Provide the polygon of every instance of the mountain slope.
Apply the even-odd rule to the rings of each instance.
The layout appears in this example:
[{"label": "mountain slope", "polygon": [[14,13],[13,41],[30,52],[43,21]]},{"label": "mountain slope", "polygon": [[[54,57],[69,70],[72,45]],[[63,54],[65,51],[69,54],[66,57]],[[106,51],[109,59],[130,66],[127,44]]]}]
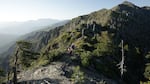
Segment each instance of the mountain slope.
[{"label": "mountain slope", "polygon": [[[103,81],[103,83],[111,84],[111,82],[118,84],[138,84],[142,81],[148,81],[150,77],[149,59],[150,57],[150,30],[149,26],[150,18],[150,12],[149,7],[139,7],[129,2],[125,2],[111,9],[103,9],[84,16],[80,16],[71,20],[70,22],[63,26],[53,29],[48,32],[43,32],[39,36],[44,37],[40,39],[39,45],[41,50],[40,54],[35,61],[34,59],[27,68],[29,68],[40,67],[44,66],[48,67],[49,66],[53,66],[52,62],[57,62],[57,63],[61,62],[66,64],[66,66],[62,66],[61,71],[68,74],[64,74],[65,77],[76,83],[82,83],[87,84],[87,82],[93,84],[93,82],[87,77],[92,77],[94,80],[94,84]],[[122,60],[121,53],[121,40],[125,41],[124,42],[124,50],[125,56],[124,67],[126,70],[121,78],[120,74],[121,76],[120,71],[116,65]],[[94,78],[97,74],[102,77]],[[35,72],[31,73],[32,74],[36,73],[36,68],[35,68]],[[96,72],[91,74],[87,72]],[[80,81],[77,77],[81,77]],[[21,62],[20,65],[24,65]],[[44,44],[46,46],[41,46]],[[23,81],[26,79],[22,79]],[[77,73],[80,72],[80,74]],[[24,73],[19,73],[22,74]]]},{"label": "mountain slope", "polygon": [[[150,23],[149,15],[150,17],[150,12],[148,8],[141,8],[129,2],[125,2],[109,10],[105,9],[98,11],[92,13],[88,15],[82,16],[75,18],[66,25],[65,25],[61,31],[59,36],[56,38],[51,40],[47,46],[44,51],[45,53],[39,58],[45,58],[48,56],[47,60],[51,60],[52,53],[58,52],[62,52],[65,53],[67,48],[73,44],[76,48],[73,52],[81,57],[81,65],[86,67],[86,66],[94,68],[105,76],[109,78],[111,78],[116,81],[121,80],[121,84],[123,83],[130,84],[136,84],[140,82],[141,81],[146,81],[149,76],[148,74],[149,70],[149,66],[145,66],[145,64],[149,63],[148,59],[150,58],[146,57],[150,50],[150,39],[149,35],[150,30],[149,25],[150,27],[149,21]],[[116,66],[121,60],[121,53],[120,49],[121,49],[120,45],[122,39],[124,41],[125,53],[125,64],[127,72],[124,75],[123,79],[121,79],[119,70]],[[44,54],[48,53],[48,55]],[[52,58],[54,61],[53,57]]]},{"label": "mountain slope", "polygon": [[23,22],[0,22],[0,53],[1,53],[7,50],[13,43],[13,41],[16,41],[19,36],[20,38],[20,36],[30,32],[39,30],[40,29],[42,30],[44,28],[54,24],[55,23],[59,22],[58,20],[48,19],[40,19],[38,20],[29,21]]},{"label": "mountain slope", "polygon": [[[33,49],[35,52],[39,52],[43,46],[44,47],[46,45],[47,45],[49,39],[53,38],[58,35],[55,34],[61,29],[59,28],[54,29],[56,30],[50,30],[56,27],[58,27],[66,24],[68,21],[66,20],[67,21],[62,21],[58,23],[54,24],[53,25],[48,27],[49,26],[42,28],[44,29],[42,29],[35,31],[32,32],[22,36],[17,39],[18,40],[25,40],[33,43],[34,46]],[[15,50],[16,43],[14,42],[12,42],[9,46],[7,45],[9,47],[8,50],[3,50],[4,52],[0,54],[1,59],[2,61],[1,60],[2,66],[4,66],[6,68],[7,68],[6,65],[8,65],[8,58],[13,55],[13,54]],[[6,48],[5,45],[3,49]]]}]

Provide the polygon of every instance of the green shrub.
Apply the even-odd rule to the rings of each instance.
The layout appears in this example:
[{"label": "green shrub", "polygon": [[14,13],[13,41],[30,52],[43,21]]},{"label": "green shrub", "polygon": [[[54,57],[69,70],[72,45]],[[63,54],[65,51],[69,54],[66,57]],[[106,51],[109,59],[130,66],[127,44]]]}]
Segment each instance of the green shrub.
[{"label": "green shrub", "polygon": [[[150,80],[150,63],[148,62],[144,65],[146,65],[144,75],[144,77]],[[145,57],[147,61],[148,60],[150,59],[150,52],[148,52]]]},{"label": "green shrub", "polygon": [[147,53],[145,57],[148,59],[150,59],[150,52],[148,52],[148,55]]},{"label": "green shrub", "polygon": [[84,67],[87,67],[90,63],[91,56],[91,52],[89,51],[85,51],[81,53],[81,62]]},{"label": "green shrub", "polygon": [[105,80],[101,80],[98,84],[107,84]]},{"label": "green shrub", "polygon": [[95,48],[97,48],[93,51],[93,55],[96,56],[101,56],[112,55],[114,50],[114,48],[111,37],[108,35],[108,32],[102,32],[102,33],[101,37],[100,37],[96,39],[100,42],[96,44],[95,43]]},{"label": "green shrub", "polygon": [[3,84],[1,83],[5,81],[5,73],[3,69],[1,67],[0,70],[0,84]]},{"label": "green shrub", "polygon": [[150,66],[146,66],[144,74],[145,78],[150,79]]},{"label": "green shrub", "polygon": [[81,71],[79,66],[78,66],[74,68],[73,73],[71,78],[73,82],[73,84],[82,84],[86,81],[85,80],[84,72]]},{"label": "green shrub", "polygon": [[44,66],[50,64],[51,62],[59,59],[59,57],[61,57],[63,52],[58,50],[50,50],[52,51],[42,54],[41,54],[40,58],[38,60],[38,66],[42,66],[40,65]]},{"label": "green shrub", "polygon": [[0,76],[4,76],[4,72],[3,69],[0,68]]},{"label": "green shrub", "polygon": [[150,81],[146,81],[148,82],[140,82],[140,84],[150,84]]},{"label": "green shrub", "polygon": [[63,53],[57,50],[53,50],[49,52],[48,58],[50,62],[58,59],[62,54]]},{"label": "green shrub", "polygon": [[38,63],[38,65],[35,61],[33,65],[38,66],[44,66],[50,63],[48,59],[44,57],[43,58],[39,58]]}]

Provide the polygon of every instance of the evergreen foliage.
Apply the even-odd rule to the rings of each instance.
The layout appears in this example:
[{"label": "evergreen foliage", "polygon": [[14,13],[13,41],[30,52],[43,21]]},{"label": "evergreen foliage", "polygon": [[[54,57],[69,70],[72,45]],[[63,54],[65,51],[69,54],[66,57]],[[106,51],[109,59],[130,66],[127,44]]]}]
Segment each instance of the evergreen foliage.
[{"label": "evergreen foliage", "polygon": [[77,66],[76,68],[75,66],[72,76],[72,80],[74,84],[84,84],[85,80],[84,72],[81,71],[79,66]]},{"label": "evergreen foliage", "polygon": [[[33,62],[38,58],[36,57],[40,54],[36,53],[35,54],[32,50],[32,43],[25,41],[18,41],[17,43],[16,41],[17,47],[18,51],[17,49],[18,55],[17,53],[17,58],[13,58],[11,61],[11,65],[13,61],[14,62],[16,59],[17,61],[17,67],[20,69],[24,69],[28,68],[32,66],[32,62]],[[14,66],[13,64],[12,66]]]}]

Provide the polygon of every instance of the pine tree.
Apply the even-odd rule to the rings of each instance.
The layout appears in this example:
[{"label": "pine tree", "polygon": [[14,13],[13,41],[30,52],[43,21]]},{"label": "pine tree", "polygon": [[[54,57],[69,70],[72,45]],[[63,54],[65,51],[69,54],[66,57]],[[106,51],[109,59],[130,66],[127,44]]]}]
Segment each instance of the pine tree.
[{"label": "pine tree", "polygon": [[[17,84],[17,76],[18,64],[19,66],[18,59],[19,61],[21,57],[25,57],[23,56],[27,54],[24,53],[29,53],[31,49],[31,43],[23,41],[18,41],[17,44],[16,50],[14,55],[15,59],[14,60],[14,64],[12,70],[13,68],[13,83],[16,84]],[[23,61],[23,60],[22,59],[22,61]]]}]

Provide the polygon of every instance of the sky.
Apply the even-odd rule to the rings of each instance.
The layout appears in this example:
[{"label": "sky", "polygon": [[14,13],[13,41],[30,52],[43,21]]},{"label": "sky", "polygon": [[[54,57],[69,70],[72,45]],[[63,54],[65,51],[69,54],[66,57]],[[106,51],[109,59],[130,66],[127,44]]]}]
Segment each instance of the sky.
[{"label": "sky", "polygon": [[[126,0],[0,0],[0,22],[18,21],[19,21],[35,20],[43,18],[48,18],[61,20],[70,19],[78,16],[81,15],[87,14],[91,12],[99,10],[103,8],[108,8],[108,9],[113,7],[121,3]],[[150,0],[127,0],[139,6],[150,6]]]}]

